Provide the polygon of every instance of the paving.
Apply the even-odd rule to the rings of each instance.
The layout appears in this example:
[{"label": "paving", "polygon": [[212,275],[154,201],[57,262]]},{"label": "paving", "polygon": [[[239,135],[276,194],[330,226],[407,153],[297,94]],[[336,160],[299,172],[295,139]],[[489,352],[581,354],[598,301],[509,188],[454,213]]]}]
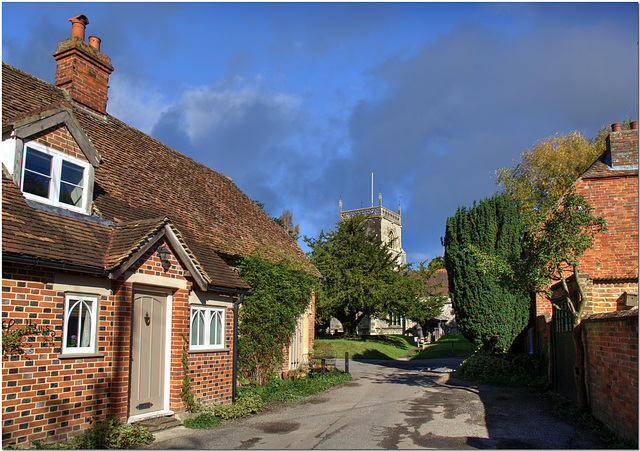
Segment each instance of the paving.
[{"label": "paving", "polygon": [[352,381],[293,403],[271,403],[267,410],[255,416],[226,422],[216,428],[192,431],[181,426],[155,433],[156,441],[149,447],[157,449],[461,449],[592,449],[604,447],[591,431],[551,416],[549,397],[529,389],[482,386],[477,386],[456,379],[451,375],[463,359],[446,359],[414,361],[350,361]]}]

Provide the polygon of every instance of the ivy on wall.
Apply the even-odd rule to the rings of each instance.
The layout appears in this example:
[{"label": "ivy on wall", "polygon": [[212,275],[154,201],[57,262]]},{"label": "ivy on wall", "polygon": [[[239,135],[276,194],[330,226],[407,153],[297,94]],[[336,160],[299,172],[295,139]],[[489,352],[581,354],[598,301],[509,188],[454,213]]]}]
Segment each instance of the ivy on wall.
[{"label": "ivy on wall", "polygon": [[239,274],[252,288],[251,295],[246,297],[239,312],[238,341],[238,363],[240,375],[261,385],[268,381],[268,376],[276,370],[283,362],[283,346],[288,344],[295,330],[297,318],[305,311],[311,300],[311,293],[316,279],[305,272],[296,262],[285,256],[274,255],[273,249],[266,247],[260,249],[250,256],[245,257],[239,266]]}]

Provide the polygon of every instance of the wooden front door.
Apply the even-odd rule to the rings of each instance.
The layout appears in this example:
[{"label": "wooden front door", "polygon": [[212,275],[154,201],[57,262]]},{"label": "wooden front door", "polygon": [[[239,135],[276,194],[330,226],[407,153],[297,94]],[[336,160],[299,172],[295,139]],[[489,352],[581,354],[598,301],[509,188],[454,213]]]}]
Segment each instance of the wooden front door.
[{"label": "wooden front door", "polygon": [[132,342],[130,416],[145,414],[165,409],[165,350],[166,328],[166,295],[155,294],[144,292],[136,292],[134,296]]}]

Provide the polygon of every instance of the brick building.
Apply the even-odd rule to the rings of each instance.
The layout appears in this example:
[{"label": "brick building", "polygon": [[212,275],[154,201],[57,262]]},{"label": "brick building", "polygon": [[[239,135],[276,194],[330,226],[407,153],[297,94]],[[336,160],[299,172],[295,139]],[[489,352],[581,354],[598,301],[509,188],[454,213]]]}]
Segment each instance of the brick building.
[{"label": "brick building", "polygon": [[[170,416],[185,409],[180,394],[184,371],[181,359],[186,348],[192,392],[197,399],[219,403],[231,403],[235,388],[236,354],[235,330],[239,306],[251,288],[233,270],[240,258],[267,243],[301,263],[310,274],[319,275],[294,240],[229,179],[131,127],[106,113],[108,80],[113,68],[108,57],[101,52],[99,38],[83,39],[88,19],[82,15],[72,18],[72,37],[60,43],[53,55],[57,62],[56,83],[50,84],[3,63],[2,86],[2,146],[3,292],[2,319],[3,335],[23,334],[27,345],[2,354],[2,397],[3,445],[43,439],[60,440],[89,426],[91,419],[112,415],[129,422],[157,416]],[[294,345],[287,351],[289,370],[313,347],[314,298],[300,321]]]},{"label": "brick building", "polygon": [[[593,246],[580,257],[578,268],[578,276],[584,288],[586,302],[582,320],[582,339],[584,343],[585,374],[588,401],[595,416],[603,420],[614,430],[637,441],[638,411],[638,317],[637,313],[638,273],[638,121],[633,121],[630,130],[622,130],[619,123],[613,124],[605,152],[576,180],[573,187],[594,209],[592,214],[606,218],[607,230],[596,235]],[[557,391],[570,399],[577,399],[574,375],[575,350],[572,337],[572,322],[566,313],[553,308],[550,302],[542,296],[537,296],[535,304],[537,349],[549,356],[550,379]],[[567,267],[566,276],[572,300],[576,295],[575,274]],[[612,421],[622,411],[631,413],[627,417]],[[560,297],[561,286],[553,290]]]}]

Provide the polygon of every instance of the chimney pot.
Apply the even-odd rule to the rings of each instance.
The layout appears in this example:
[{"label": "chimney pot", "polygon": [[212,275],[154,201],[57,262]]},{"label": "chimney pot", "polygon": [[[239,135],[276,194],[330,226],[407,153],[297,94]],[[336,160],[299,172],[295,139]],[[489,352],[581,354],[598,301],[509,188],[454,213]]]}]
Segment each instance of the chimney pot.
[{"label": "chimney pot", "polygon": [[90,36],[89,39],[89,45],[99,51],[100,51],[100,47],[101,39],[95,36]]},{"label": "chimney pot", "polygon": [[613,132],[621,131],[622,130],[622,126],[621,123],[617,122],[611,125],[611,128]]},{"label": "chimney pot", "polygon": [[638,122],[637,120],[635,121],[631,121],[631,124],[630,125],[632,130],[638,130]]},{"label": "chimney pot", "polygon": [[72,22],[72,29],[71,38],[77,37],[84,41],[85,29],[86,26],[89,22],[88,18],[83,14],[67,19]]}]

